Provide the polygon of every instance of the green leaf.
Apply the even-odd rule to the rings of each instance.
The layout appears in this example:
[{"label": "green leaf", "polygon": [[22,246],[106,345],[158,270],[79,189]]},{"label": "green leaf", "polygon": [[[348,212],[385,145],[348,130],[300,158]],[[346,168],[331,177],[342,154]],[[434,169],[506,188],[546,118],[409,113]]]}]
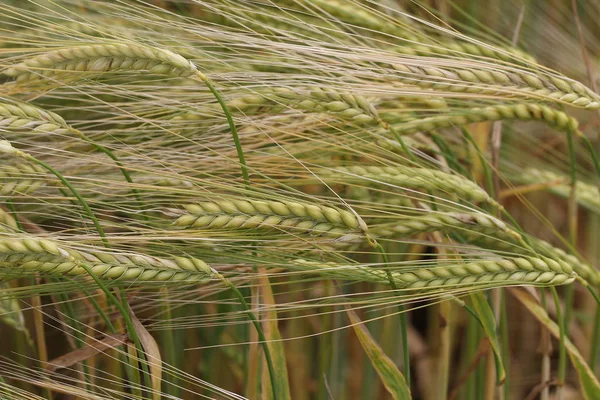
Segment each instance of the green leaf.
[{"label": "green leaf", "polygon": [[[592,400],[597,399],[600,392],[600,383],[587,363],[574,344],[565,336],[565,346],[572,363],[577,373],[581,387],[582,393],[586,400]],[[553,336],[558,339],[560,338],[559,326],[551,319],[547,313],[535,298],[530,294],[522,290],[515,290],[510,291],[530,312],[542,325],[544,325]]]},{"label": "green leaf", "polygon": [[504,382],[506,375],[502,360],[502,355],[500,349],[500,345],[497,333],[497,328],[494,313],[482,291],[470,294],[471,300],[479,322],[480,322],[493,350],[496,368],[496,375],[497,383],[501,384]]},{"label": "green leaf", "polygon": [[359,318],[356,313],[347,307],[346,311],[361,345],[369,358],[374,369],[375,369],[387,390],[395,400],[411,400],[410,389],[403,375],[392,360],[386,355]]}]

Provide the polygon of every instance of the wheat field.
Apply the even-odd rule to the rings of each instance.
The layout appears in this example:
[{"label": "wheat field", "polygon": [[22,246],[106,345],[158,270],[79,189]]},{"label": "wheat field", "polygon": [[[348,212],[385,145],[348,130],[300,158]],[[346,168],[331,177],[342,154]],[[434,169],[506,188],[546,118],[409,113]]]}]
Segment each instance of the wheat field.
[{"label": "wheat field", "polygon": [[600,2],[578,0],[247,0],[1,0],[0,5],[0,338],[0,399],[75,399],[426,400],[599,399],[600,305],[600,185],[599,139]]}]

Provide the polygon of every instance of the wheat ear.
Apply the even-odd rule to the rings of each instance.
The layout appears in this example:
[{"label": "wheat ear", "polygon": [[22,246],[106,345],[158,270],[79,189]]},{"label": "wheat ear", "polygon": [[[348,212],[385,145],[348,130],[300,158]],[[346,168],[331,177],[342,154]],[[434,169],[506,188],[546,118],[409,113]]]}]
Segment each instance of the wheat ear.
[{"label": "wheat ear", "polygon": [[557,259],[562,260],[572,266],[574,271],[585,280],[592,285],[597,287],[600,286],[600,271],[590,265],[583,262],[577,257],[571,254],[566,253],[564,250],[554,246],[547,242],[533,237],[530,241],[534,250],[545,256]]},{"label": "wheat ear", "polygon": [[[22,160],[13,161],[10,165],[0,164],[0,195],[9,196],[20,194],[30,193],[41,187],[46,182],[42,179],[38,179],[39,175],[45,175],[46,171],[38,165]],[[13,148],[8,141],[0,140],[0,153],[3,153],[2,149]]]},{"label": "wheat ear", "polygon": [[420,289],[424,288],[439,289],[457,288],[462,286],[471,288],[478,284],[486,287],[527,284],[542,285],[558,285],[572,283],[576,276],[569,264],[563,261],[544,257],[520,257],[478,261],[461,264],[441,265],[434,267],[412,266],[402,266],[412,271],[406,272],[387,271],[358,265],[342,265],[334,263],[321,263],[303,260],[296,260],[291,268],[297,268],[335,279],[342,279],[372,282],[382,284],[390,284],[390,274],[392,280],[399,289]]},{"label": "wheat ear", "polygon": [[495,204],[487,192],[485,191],[475,183],[461,176],[447,173],[432,169],[401,166],[363,166],[355,165],[353,166],[335,167],[335,169],[321,170],[318,175],[324,178],[322,179],[343,183],[355,182],[356,180],[373,182],[374,183],[379,182],[386,183],[408,188],[414,188],[426,190],[441,190],[458,196],[463,199],[468,199]]},{"label": "wheat ear", "polygon": [[533,237],[528,237],[526,246],[518,237],[499,231],[493,235],[481,234],[471,231],[465,231],[460,233],[467,243],[476,245],[485,248],[526,255],[534,253],[550,258],[568,263],[579,276],[591,285],[596,287],[600,286],[600,272],[573,255],[567,253],[563,250],[554,246],[547,242]]},{"label": "wheat ear", "polygon": [[0,208],[0,232],[9,232],[7,233],[16,232],[18,229],[18,225],[14,217],[10,213],[6,211],[2,208]]},{"label": "wheat ear", "polygon": [[[568,176],[556,173],[551,171],[528,167],[521,169],[516,173],[509,174],[510,180],[525,184],[539,184],[552,183],[546,190],[563,198],[569,199],[571,190],[569,185],[570,179]],[[600,198],[597,187],[598,186],[577,180],[575,188],[577,202],[583,206],[596,212],[600,212]]]},{"label": "wheat ear", "polygon": [[431,66],[412,65],[408,63],[393,64],[392,68],[403,74],[399,79],[404,82],[426,88],[444,91],[473,93],[480,94],[497,94],[498,92],[510,90],[510,94],[518,96],[542,98],[546,100],[565,103],[573,106],[591,109],[600,108],[600,96],[578,82],[564,77],[537,74],[517,70],[507,71],[477,68],[465,69],[456,68],[456,69]]},{"label": "wheat ear", "polygon": [[106,279],[117,279],[131,281],[152,282],[179,281],[186,280],[200,283],[207,282],[215,276],[216,272],[201,260],[194,258],[177,257],[171,260],[139,254],[120,254],[94,250],[80,251],[67,248],[59,242],[27,236],[0,236],[0,266],[14,276],[14,268],[20,268],[26,271],[78,276],[87,274],[81,263],[85,263],[98,277]]},{"label": "wheat ear", "polygon": [[50,77],[65,73],[72,75],[79,73],[100,73],[133,70],[179,77],[189,77],[198,73],[196,66],[190,61],[179,55],[167,50],[138,44],[118,43],[105,43],[59,49],[44,53],[28,59],[4,71],[5,75],[15,78],[19,82],[33,80],[43,77]]},{"label": "wheat ear", "polygon": [[62,134],[68,132],[70,129],[66,122],[59,115],[32,105],[15,101],[3,99],[0,103],[0,129],[22,129],[31,130],[39,132]]},{"label": "wheat ear", "polygon": [[412,134],[418,132],[427,132],[432,130],[454,126],[460,126],[478,122],[488,121],[509,120],[514,119],[524,121],[536,120],[542,121],[555,128],[562,131],[575,133],[581,135],[578,129],[578,121],[574,118],[561,111],[556,110],[544,105],[532,103],[520,103],[509,105],[499,105],[477,108],[472,108],[459,113],[444,115],[439,115],[406,121],[392,125],[396,132],[400,134]]},{"label": "wheat ear", "polygon": [[444,40],[442,44],[436,45],[434,39],[412,33],[415,29],[407,29],[392,23],[362,7],[356,5],[351,2],[338,0],[305,0],[301,2],[325,11],[329,15],[349,24],[385,34],[389,37],[396,37],[403,40],[399,46],[389,47],[392,50],[403,54],[429,56],[436,55],[466,54],[510,61],[514,61],[514,56],[530,62],[536,62],[533,57],[517,49],[509,48],[504,49],[483,46],[458,40]]},{"label": "wheat ear", "polygon": [[174,222],[175,226],[186,228],[211,229],[280,229],[289,230],[295,233],[309,233],[315,235],[340,236],[351,234],[359,234],[366,225],[352,212],[325,206],[289,201],[266,201],[245,199],[247,200],[227,200],[192,204],[185,206],[188,213],[180,217]]},{"label": "wheat ear", "polygon": [[[61,134],[71,133],[92,144],[95,148],[109,156],[119,167],[122,174],[129,183],[133,183],[129,174],[120,161],[110,150],[96,143],[80,131],[70,126],[66,122],[60,115],[29,104],[12,100],[9,102],[0,103],[0,128],[15,129],[31,129],[33,132]],[[20,180],[14,183],[22,186],[27,185],[29,192],[38,188],[33,186],[39,183],[40,187],[42,183],[38,181],[34,182]],[[142,204],[136,189],[132,190],[137,199],[139,204]],[[1,194],[3,189],[7,185],[3,185],[0,189]],[[41,168],[34,164],[33,168]],[[2,176],[2,172],[0,172],[0,179]]]},{"label": "wheat ear", "polygon": [[[240,95],[228,101],[227,105],[230,109],[247,114],[255,113],[265,106],[269,106],[271,112],[277,109],[293,108],[314,113],[328,113],[348,121],[363,125],[373,123],[378,121],[377,111],[364,97],[347,93],[339,93],[312,86],[307,87],[279,87],[261,90],[251,94]],[[196,111],[175,116],[172,120],[196,120],[204,118],[201,112]]]},{"label": "wheat ear", "polygon": [[369,231],[375,238],[383,238],[406,237],[421,233],[435,231],[451,231],[455,230],[463,232],[463,230],[480,232],[486,234],[494,234],[501,232],[508,234],[518,239],[521,238],[519,234],[507,227],[505,223],[492,216],[481,213],[445,213],[431,212],[425,215],[411,216],[404,218],[394,217],[394,222],[371,226]]}]

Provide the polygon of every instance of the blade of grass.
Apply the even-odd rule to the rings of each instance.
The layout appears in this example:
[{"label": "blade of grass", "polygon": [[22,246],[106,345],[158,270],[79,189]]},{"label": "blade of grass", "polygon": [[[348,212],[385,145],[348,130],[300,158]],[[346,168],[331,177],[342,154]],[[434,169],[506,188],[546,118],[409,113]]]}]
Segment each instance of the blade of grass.
[{"label": "blade of grass", "polygon": [[143,347],[149,368],[150,377],[152,384],[152,400],[160,400],[162,395],[161,391],[162,375],[162,359],[158,345],[156,341],[139,320],[129,305],[127,305],[127,308],[142,347]]},{"label": "blade of grass", "polygon": [[394,400],[407,400],[411,399],[410,389],[403,375],[391,359],[387,356],[376,342],[355,312],[346,305],[346,312],[352,324],[353,329],[359,340],[363,349],[369,358],[373,367],[377,372],[385,387]]},{"label": "blade of grass", "polygon": [[469,295],[473,304],[477,317],[489,341],[494,354],[495,365],[496,369],[496,376],[497,384],[500,385],[505,380],[506,374],[502,360],[502,356],[500,344],[497,333],[497,329],[496,320],[492,309],[482,292],[476,292]]}]

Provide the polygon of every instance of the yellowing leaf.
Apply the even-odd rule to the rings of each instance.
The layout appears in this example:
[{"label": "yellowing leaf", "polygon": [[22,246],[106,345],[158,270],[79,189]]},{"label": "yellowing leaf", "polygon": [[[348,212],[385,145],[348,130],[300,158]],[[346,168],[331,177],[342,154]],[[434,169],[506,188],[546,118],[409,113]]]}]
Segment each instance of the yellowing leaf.
[{"label": "yellowing leaf", "polygon": [[151,382],[152,380],[152,394],[153,400],[161,400],[162,368],[162,360],[157,342],[136,317],[132,309],[128,306],[130,316],[135,330],[142,346],[148,362]]},{"label": "yellowing leaf", "polygon": [[387,390],[395,400],[407,400],[411,399],[410,389],[403,375],[392,360],[386,355],[359,318],[356,313],[347,307],[346,311],[361,345],[369,358],[374,369],[375,369]]},{"label": "yellowing leaf", "polygon": [[44,367],[46,369],[50,371],[55,371],[62,368],[67,368],[72,366],[75,364],[93,357],[122,345],[128,344],[128,338],[126,334],[113,334],[107,336],[101,340],[94,340],[83,347],[74,350],[68,353],[62,355],[48,362]]}]

